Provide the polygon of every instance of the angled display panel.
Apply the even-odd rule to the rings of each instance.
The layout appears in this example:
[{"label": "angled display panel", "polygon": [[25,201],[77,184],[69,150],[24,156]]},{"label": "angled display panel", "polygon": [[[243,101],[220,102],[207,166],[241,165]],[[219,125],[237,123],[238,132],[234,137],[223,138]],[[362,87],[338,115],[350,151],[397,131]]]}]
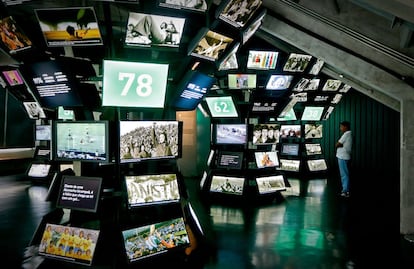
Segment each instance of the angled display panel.
[{"label": "angled display panel", "polygon": [[263,194],[272,193],[274,192],[286,190],[285,182],[284,180],[284,176],[282,175],[274,175],[270,176],[264,176],[256,177],[256,181],[258,188],[259,194]]},{"label": "angled display panel", "polygon": [[302,134],[301,124],[282,124],[280,128],[280,137],[283,138],[301,138]]},{"label": "angled display panel", "polygon": [[275,69],[276,67],[277,62],[279,53],[275,51],[267,51],[249,50],[247,62],[247,68],[250,69],[265,69],[263,70]]},{"label": "angled display panel", "polygon": [[199,32],[193,41],[193,44],[189,48],[189,55],[197,57],[214,62],[221,58],[226,51],[230,46],[233,43],[234,39],[230,37],[208,29],[209,28],[202,28]]},{"label": "angled display panel", "polygon": [[180,196],[177,178],[177,174],[154,174],[150,175],[129,175],[125,176],[126,189],[127,189],[128,204],[129,208],[133,208],[141,206],[157,204],[169,203],[174,202],[179,202]]},{"label": "angled display panel", "polygon": [[35,140],[40,141],[50,141],[52,137],[52,125],[36,125],[35,128]]},{"label": "angled display panel", "polygon": [[28,171],[27,172],[27,176],[33,178],[46,178],[50,176],[51,168],[51,164],[41,163],[32,163],[29,167]]},{"label": "angled display panel", "polygon": [[323,114],[325,108],[320,106],[305,106],[301,119],[301,120],[308,121],[319,121],[321,118]]},{"label": "angled display panel", "polygon": [[325,159],[315,159],[313,160],[307,160],[307,164],[310,172],[311,171],[313,172],[316,171],[323,171],[327,170],[327,165]]},{"label": "angled display panel", "polygon": [[255,33],[260,27],[262,23],[262,21],[265,16],[267,12],[266,8],[265,10],[264,8],[253,20],[252,22],[248,24],[242,32],[242,44],[244,45]]},{"label": "angled display panel", "polygon": [[300,170],[300,165],[301,161],[300,160],[288,159],[282,159],[281,157],[280,162],[280,170],[285,171],[295,172],[299,172]]},{"label": "angled display panel", "polygon": [[190,243],[188,234],[186,229],[186,225],[183,218],[179,216],[179,218],[172,219],[141,226],[134,228],[122,230],[122,234],[125,252],[128,262],[132,263],[145,258],[162,254],[175,249],[189,246]]},{"label": "angled display panel", "polygon": [[185,22],[184,18],[173,17],[149,14],[130,12],[128,18],[125,40],[125,46],[143,46],[150,47],[155,46],[174,47],[178,48],[180,44]]},{"label": "angled display panel", "polygon": [[254,152],[255,159],[257,168],[264,168],[271,167],[275,167],[279,166],[279,159],[276,151],[271,151],[267,152]]},{"label": "angled display panel", "polygon": [[258,145],[275,144],[279,142],[280,132],[280,124],[272,123],[268,123],[270,124],[254,124],[253,129],[253,134],[252,141],[253,145]]},{"label": "angled display panel", "polygon": [[283,143],[281,146],[280,154],[286,156],[299,156],[300,143]]},{"label": "angled display panel", "polygon": [[67,175],[63,175],[61,183],[56,206],[62,208],[72,209],[75,210],[89,212],[96,212],[98,207],[98,203],[101,195],[102,178],[98,177],[72,176]]},{"label": "angled display panel", "polygon": [[5,50],[7,52],[11,54],[15,54],[28,49],[32,48],[32,42],[26,35],[19,26],[13,17],[9,16],[0,20],[0,43]]},{"label": "angled display panel", "polygon": [[236,169],[238,170],[242,168],[243,164],[243,152],[229,151],[219,151],[217,158],[217,165],[216,163],[217,168],[230,169]]},{"label": "angled display panel", "polygon": [[243,28],[249,20],[259,8],[263,1],[255,0],[227,0],[223,1],[216,12],[216,17],[233,26],[239,28]]},{"label": "angled display panel", "polygon": [[104,60],[103,67],[103,78],[102,101],[102,106],[150,108],[163,108],[165,100],[168,71],[168,64],[162,64],[146,63]]},{"label": "angled display panel", "polygon": [[225,56],[224,56],[222,60],[218,62],[218,70],[220,71],[225,70],[229,70],[238,69],[239,67],[239,63],[237,52],[240,46],[240,43],[236,43],[238,44],[234,45],[230,52]]},{"label": "angled display panel", "polygon": [[231,89],[255,89],[256,87],[257,75],[255,74],[228,74],[228,88]]},{"label": "angled display panel", "polygon": [[208,10],[211,1],[209,0],[186,1],[165,0],[158,0],[158,5],[161,7],[171,8],[175,9],[192,11],[204,13]]},{"label": "angled display panel", "polygon": [[46,115],[42,107],[36,102],[23,102],[23,105],[30,119],[42,119],[46,118]]},{"label": "angled display panel", "polygon": [[34,9],[38,21],[47,46],[51,47],[70,46],[102,45],[103,42],[96,16],[95,11],[92,7],[72,7],[68,8]]},{"label": "angled display panel", "polygon": [[216,80],[214,77],[207,75],[197,71],[189,71],[183,80],[182,84],[178,88],[180,92],[179,96],[174,100],[173,105],[176,108],[180,110],[194,110],[203,99],[203,98],[207,93],[213,85]]},{"label": "angled display panel", "polygon": [[306,123],[305,126],[305,139],[320,138],[324,137],[323,136],[323,125],[320,123]]},{"label": "angled display panel", "polygon": [[231,144],[238,145],[245,145],[247,142],[247,125],[245,124],[232,124],[222,123],[218,123],[216,124],[215,125],[215,131],[214,140],[215,144],[220,145],[227,145]]},{"label": "angled display panel", "polygon": [[293,76],[291,75],[271,75],[268,80],[266,84],[266,90],[284,90],[289,88],[293,79]]},{"label": "angled display panel", "polygon": [[213,175],[210,187],[210,192],[216,193],[220,193],[232,195],[241,195],[243,194],[244,184],[245,179],[243,177],[229,176]]},{"label": "angled display panel", "polygon": [[305,146],[306,153],[308,156],[313,155],[317,155],[322,154],[322,149],[320,144],[318,143],[306,143]]},{"label": "angled display panel", "polygon": [[214,118],[219,118],[238,117],[238,112],[237,110],[234,102],[232,96],[218,96],[216,97],[206,97],[205,100],[208,106],[210,113],[210,115]]},{"label": "angled display panel", "polygon": [[[92,264],[100,232],[99,230],[87,229],[85,228],[46,223],[45,229],[42,236],[41,242],[39,246],[39,254],[48,258],[52,258],[67,262],[90,266]],[[71,240],[79,243],[71,245]]]}]

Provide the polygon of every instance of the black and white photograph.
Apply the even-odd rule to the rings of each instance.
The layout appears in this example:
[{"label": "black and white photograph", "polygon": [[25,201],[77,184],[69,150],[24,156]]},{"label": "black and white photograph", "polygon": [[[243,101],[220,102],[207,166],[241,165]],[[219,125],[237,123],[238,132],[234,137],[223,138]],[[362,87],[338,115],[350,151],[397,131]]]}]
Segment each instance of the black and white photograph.
[{"label": "black and white photograph", "polygon": [[320,123],[306,123],[304,129],[305,127],[305,139],[320,138],[322,138],[323,134],[323,125]]},{"label": "black and white photograph", "polygon": [[338,104],[342,98],[344,96],[341,94],[335,94],[331,102],[333,104]]},{"label": "black and white photograph", "polygon": [[311,55],[310,55],[291,53],[283,68],[283,71],[290,72],[304,72],[304,71],[308,65],[312,57]]},{"label": "black and white photograph", "polygon": [[327,170],[327,165],[325,159],[316,159],[314,160],[307,160],[307,164],[310,172],[311,171],[313,172],[316,171],[322,171]]},{"label": "black and white photograph", "polygon": [[158,0],[158,3],[160,7],[179,9],[187,10],[201,12],[206,12],[208,9],[208,1],[206,0]]},{"label": "black and white photograph", "polygon": [[242,33],[242,44],[244,45],[255,33],[260,27],[262,25],[262,21],[265,16],[267,12],[266,9],[264,9],[259,16],[257,16],[253,22],[248,25]]},{"label": "black and white photograph", "polygon": [[237,52],[239,48],[240,44],[237,44],[232,50],[220,63],[218,69],[219,71],[226,70],[238,69],[239,65],[238,66]]},{"label": "black and white photograph", "polygon": [[253,15],[258,9],[261,6],[262,2],[261,0],[228,0],[219,15],[220,19],[234,26],[234,27],[241,28],[245,26],[247,22]]},{"label": "black and white photograph", "polygon": [[20,51],[28,49],[32,47],[32,42],[17,24],[13,17],[7,17],[0,20],[0,42],[9,54],[14,54]]},{"label": "black and white photograph", "polygon": [[46,118],[46,115],[42,107],[36,102],[23,102],[23,104],[28,115],[30,119],[41,119]]},{"label": "black and white photograph", "polygon": [[342,83],[340,80],[332,79],[327,79],[327,80],[324,85],[322,89],[322,91],[338,91]]},{"label": "black and white photograph", "polygon": [[280,170],[286,171],[299,172],[300,170],[300,160],[288,159],[280,159]]},{"label": "black and white photograph", "polygon": [[327,120],[331,114],[333,112],[334,108],[333,106],[329,106],[326,110],[324,114],[321,119],[323,120]]},{"label": "black and white photograph", "polygon": [[215,192],[229,194],[242,195],[244,186],[244,178],[240,177],[221,176],[217,175],[213,175],[212,178],[210,189],[211,192]]},{"label": "black and white photograph", "polygon": [[128,205],[132,207],[137,206],[149,204],[159,203],[174,202],[179,202],[180,196],[176,174],[154,174],[152,175],[147,175],[125,176],[126,185],[128,201]]},{"label": "black and white photograph", "polygon": [[351,88],[351,86],[347,84],[343,84],[342,87],[340,87],[338,91],[342,93],[347,93]]},{"label": "black and white photograph", "polygon": [[310,68],[309,74],[314,75],[318,75],[324,64],[324,61],[320,59],[317,59],[315,63],[313,64],[311,70]]},{"label": "black and white photograph", "polygon": [[134,162],[145,159],[151,159],[174,158],[178,157],[180,148],[180,142],[179,121],[120,121],[120,156],[121,162]]},{"label": "black and white photograph", "polygon": [[253,145],[268,144],[275,144],[279,142],[280,132],[280,124],[276,124],[273,123],[269,124],[255,124],[253,127],[253,134],[252,141]]},{"label": "black and white photograph", "polygon": [[272,175],[274,176],[258,177],[256,178],[259,194],[263,194],[273,192],[285,190],[286,188],[283,175]]},{"label": "black and white photograph", "polygon": [[308,143],[306,144],[305,145],[306,154],[308,155],[317,155],[322,154],[322,151],[321,144],[317,143]]},{"label": "black and white photograph", "polygon": [[209,30],[200,39],[195,47],[190,54],[201,58],[214,61],[219,59],[234,40],[234,39],[213,31]]},{"label": "black and white photograph", "polygon": [[127,25],[125,41],[125,45],[130,46],[145,46],[147,47],[156,46],[179,47],[185,23],[185,18],[174,17],[130,12],[129,15]]}]

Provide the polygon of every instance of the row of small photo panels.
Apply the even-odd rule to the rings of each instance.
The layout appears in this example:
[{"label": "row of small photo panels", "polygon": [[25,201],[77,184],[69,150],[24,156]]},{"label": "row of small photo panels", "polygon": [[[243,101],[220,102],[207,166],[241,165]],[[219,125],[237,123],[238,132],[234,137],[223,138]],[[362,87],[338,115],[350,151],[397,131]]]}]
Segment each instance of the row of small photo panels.
[{"label": "row of small photo panels", "polygon": [[262,123],[249,124],[243,123],[216,123],[212,124],[211,135],[211,143],[214,145],[246,145],[250,143],[254,146],[267,145],[275,145],[281,143],[285,139],[301,139],[302,137],[306,140],[323,138],[323,124],[319,122],[309,122],[304,124],[294,123],[289,124],[271,123],[264,124]]}]

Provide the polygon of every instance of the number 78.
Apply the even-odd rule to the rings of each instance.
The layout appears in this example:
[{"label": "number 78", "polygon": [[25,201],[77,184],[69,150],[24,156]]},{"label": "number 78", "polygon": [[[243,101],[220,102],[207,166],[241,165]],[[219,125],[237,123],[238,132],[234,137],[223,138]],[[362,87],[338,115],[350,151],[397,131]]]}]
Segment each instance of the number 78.
[{"label": "number 78", "polygon": [[[136,81],[137,85],[135,90],[137,95],[142,97],[146,97],[152,94],[152,76],[148,74],[142,74],[137,77]],[[119,72],[118,75],[118,80],[121,81],[126,80],[125,86],[123,88],[121,92],[121,96],[126,96],[131,88],[134,82],[136,74],[134,73]]]}]

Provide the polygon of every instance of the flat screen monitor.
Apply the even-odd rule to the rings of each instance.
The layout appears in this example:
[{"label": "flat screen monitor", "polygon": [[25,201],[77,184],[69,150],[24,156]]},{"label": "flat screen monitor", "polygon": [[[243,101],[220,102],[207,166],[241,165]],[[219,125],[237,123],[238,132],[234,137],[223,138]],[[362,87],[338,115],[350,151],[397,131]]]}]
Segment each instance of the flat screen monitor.
[{"label": "flat screen monitor", "polygon": [[51,172],[51,164],[43,163],[31,163],[27,172],[27,176],[31,178],[47,178],[50,176]]},{"label": "flat screen monitor", "polygon": [[190,241],[188,233],[186,229],[186,224],[183,217],[179,217],[159,222],[157,222],[133,228],[122,230],[122,234],[126,257],[128,262],[132,263],[142,259],[163,254],[178,248],[188,247],[190,245]]},{"label": "flat screen monitor", "polygon": [[302,134],[301,125],[299,124],[282,124],[280,128],[280,137],[283,138],[301,138]]},{"label": "flat screen monitor", "polygon": [[309,171],[313,172],[316,171],[323,171],[327,170],[327,165],[325,159],[314,159],[312,160],[307,160],[307,164],[309,169]]},{"label": "flat screen monitor", "polygon": [[203,99],[203,98],[208,92],[211,88],[216,80],[214,77],[210,76],[198,71],[189,71],[183,79],[181,84],[178,89],[179,93],[178,97],[173,101],[173,106],[180,110],[194,110]]},{"label": "flat screen monitor", "polygon": [[291,53],[288,58],[283,68],[283,71],[288,72],[304,72],[309,63],[313,56],[304,54]]},{"label": "flat screen monitor", "polygon": [[298,143],[283,143],[282,145],[281,143],[281,148],[280,153],[281,155],[290,156],[299,156],[299,152],[300,144]]},{"label": "flat screen monitor", "polygon": [[35,139],[38,141],[50,141],[52,137],[52,125],[35,125]]},{"label": "flat screen monitor", "polygon": [[265,69],[263,70],[275,69],[276,67],[279,53],[275,51],[265,51],[253,50],[249,50],[248,55],[247,64],[247,68],[250,69]]},{"label": "flat screen monitor", "polygon": [[211,96],[209,97],[205,97],[205,100],[209,109],[211,117],[216,118],[229,118],[238,117],[238,112],[234,101],[232,96]]},{"label": "flat screen monitor", "polygon": [[322,149],[320,144],[318,143],[306,143],[305,146],[306,153],[308,156],[313,155],[317,155],[322,154]]},{"label": "flat screen monitor", "polygon": [[228,74],[228,88],[231,89],[255,89],[256,87],[257,74]]},{"label": "flat screen monitor", "polygon": [[108,60],[104,60],[103,65],[103,77],[102,100],[102,106],[150,108],[164,108],[169,65],[165,64],[145,63]]},{"label": "flat screen monitor", "polygon": [[2,75],[7,83],[7,85],[11,87],[19,85],[23,85],[24,83],[23,77],[21,76],[20,72],[16,69],[10,68],[12,69],[7,68],[7,70],[3,70],[2,73]]},{"label": "flat screen monitor", "polygon": [[260,194],[274,193],[274,192],[286,190],[285,182],[284,177],[283,175],[272,175],[268,176],[260,176],[256,177],[256,181],[258,188],[259,195]]},{"label": "flat screen monitor", "polygon": [[237,28],[243,28],[250,19],[260,7],[263,1],[239,0],[227,0],[222,2],[216,12],[216,17],[225,22]]},{"label": "flat screen monitor", "polygon": [[82,99],[79,90],[79,85],[76,76],[76,71],[71,68],[71,66],[66,65],[58,60],[49,60],[38,62],[25,64],[22,68],[22,72],[26,78],[29,86],[41,105],[48,108],[55,108],[59,106],[74,107],[83,105]]},{"label": "flat screen monitor", "polygon": [[320,123],[306,123],[304,129],[305,127],[305,139],[322,138],[323,136],[323,125]]},{"label": "flat screen monitor", "polygon": [[293,76],[291,75],[271,75],[267,81],[265,89],[268,90],[285,90],[289,88],[293,79]]},{"label": "flat screen monitor", "polygon": [[103,40],[99,28],[98,22],[93,7],[70,7],[66,8],[35,9],[35,13],[45,41],[48,47],[80,46],[103,45]]},{"label": "flat screen monitor", "polygon": [[109,146],[109,125],[107,121],[53,121],[53,129],[52,158],[57,161],[76,161],[93,162],[106,163],[110,161]]},{"label": "flat screen monitor", "polygon": [[180,196],[178,184],[177,175],[175,174],[153,174],[149,175],[126,175],[125,180],[127,192],[128,204],[129,208],[134,208],[142,206],[175,202],[179,202]]},{"label": "flat screen monitor", "polygon": [[23,102],[23,105],[30,119],[42,119],[46,118],[46,115],[42,107],[36,102]]},{"label": "flat screen monitor", "polygon": [[98,204],[101,194],[102,178],[98,177],[74,176],[67,175],[63,175],[61,182],[56,206],[60,208],[64,208],[88,212],[97,212]]},{"label": "flat screen monitor", "polygon": [[[47,258],[60,259],[58,260],[90,266],[92,264],[99,237],[100,231],[98,230],[77,227],[46,223],[45,229],[43,233],[39,247],[39,254]],[[78,244],[75,242],[82,242],[82,244]],[[71,245],[71,241],[73,241],[73,246]]]},{"label": "flat screen monitor", "polygon": [[120,154],[120,163],[135,162],[144,160],[167,159],[173,159],[181,157],[182,149],[182,122],[173,120],[135,121],[122,120],[119,122]]},{"label": "flat screen monitor", "polygon": [[211,30],[207,28],[202,28],[199,32],[193,41],[192,46],[189,46],[189,55],[210,61],[214,62],[220,59],[224,54],[230,47],[234,40],[233,38]]},{"label": "flat screen monitor", "polygon": [[204,13],[207,11],[209,6],[210,0],[187,1],[180,1],[162,0],[158,0],[158,5],[161,7],[171,8],[175,9],[192,11]]},{"label": "flat screen monitor", "polygon": [[280,170],[294,172],[299,172],[300,170],[300,160],[292,159],[282,159],[281,157],[280,162]]},{"label": "flat screen monitor", "polygon": [[210,188],[210,192],[215,193],[220,193],[234,195],[242,195],[243,193],[245,177],[231,176],[213,175],[212,178]]},{"label": "flat screen monitor", "polygon": [[279,141],[280,133],[280,129],[281,125],[276,123],[269,123],[267,124],[254,124],[253,127],[253,136],[252,141],[253,145],[262,145],[277,144]]},{"label": "flat screen monitor", "polygon": [[15,54],[28,49],[32,48],[32,42],[22,30],[12,16],[4,18],[0,20],[0,34],[2,38],[0,38],[0,43],[7,53],[11,54]]},{"label": "flat screen monitor", "polygon": [[269,151],[265,152],[254,152],[255,159],[257,168],[263,168],[274,167],[278,167],[279,165],[279,158],[276,151]]},{"label": "flat screen monitor", "polygon": [[325,108],[322,106],[305,106],[301,119],[301,120],[306,121],[319,121],[321,118],[323,114]]},{"label": "flat screen monitor", "polygon": [[245,145],[247,142],[247,125],[245,124],[232,124],[222,123],[218,123],[216,124],[215,125],[215,144],[222,145],[228,144]]},{"label": "flat screen monitor", "polygon": [[174,17],[132,12],[130,12],[128,17],[125,41],[125,46],[137,46],[152,47],[156,46],[171,47],[179,48],[180,44],[185,22],[185,18]]},{"label": "flat screen monitor", "polygon": [[235,169],[239,170],[242,169],[243,163],[243,152],[229,151],[220,151],[218,152],[216,168],[227,169]]}]

